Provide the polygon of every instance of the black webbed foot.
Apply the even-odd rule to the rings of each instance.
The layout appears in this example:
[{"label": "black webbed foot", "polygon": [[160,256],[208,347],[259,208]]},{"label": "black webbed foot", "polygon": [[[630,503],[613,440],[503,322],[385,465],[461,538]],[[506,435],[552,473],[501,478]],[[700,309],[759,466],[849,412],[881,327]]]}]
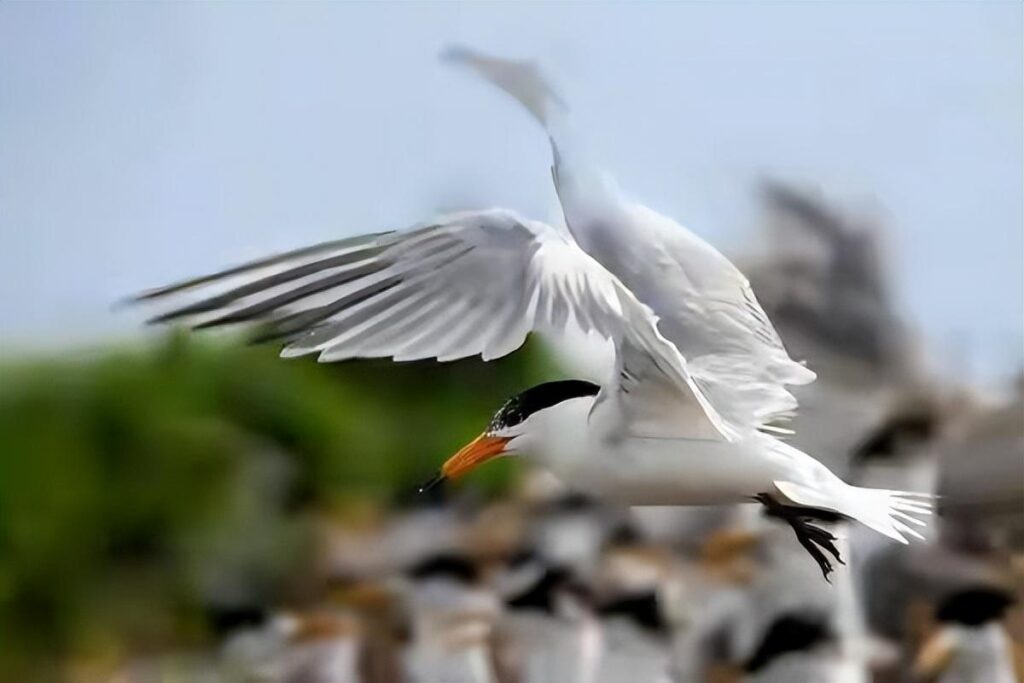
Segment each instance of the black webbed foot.
[{"label": "black webbed foot", "polygon": [[834,543],[836,537],[831,533],[800,518],[787,519],[799,542],[819,565],[826,581],[831,583],[830,574],[834,569],[832,564],[822,551],[823,548],[840,564],[845,564],[841,557],[839,552]]},{"label": "black webbed foot", "polygon": [[830,575],[834,570],[833,564],[823,551],[827,551],[839,564],[845,565],[838,549],[835,544],[836,536],[827,530],[813,524],[808,520],[817,519],[833,522],[837,516],[827,511],[781,504],[766,494],[760,494],[755,498],[765,506],[767,515],[786,521],[792,528],[800,544],[818,564],[826,581],[831,583]]}]

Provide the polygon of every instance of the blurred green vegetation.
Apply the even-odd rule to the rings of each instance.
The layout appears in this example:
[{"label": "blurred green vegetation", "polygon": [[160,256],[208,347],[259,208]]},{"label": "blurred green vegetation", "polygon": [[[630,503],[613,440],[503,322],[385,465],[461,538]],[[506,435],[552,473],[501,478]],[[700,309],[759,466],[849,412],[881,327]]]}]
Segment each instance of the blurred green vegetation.
[{"label": "blurred green vegetation", "polygon": [[[493,411],[511,394],[554,374],[535,345],[493,364],[470,360],[447,364],[362,361],[330,365],[278,359],[275,350],[173,335],[146,349],[114,350],[84,357],[37,359],[0,365],[0,680],[55,680],[71,678],[69,662],[117,661],[126,654],[199,644],[209,635],[203,616],[204,603],[218,593],[250,589],[271,600],[283,596],[312,555],[310,513],[344,509],[350,499],[387,500],[427,477],[453,450],[478,433]],[[498,491],[513,472],[507,463],[484,467],[470,483],[486,493]]]}]

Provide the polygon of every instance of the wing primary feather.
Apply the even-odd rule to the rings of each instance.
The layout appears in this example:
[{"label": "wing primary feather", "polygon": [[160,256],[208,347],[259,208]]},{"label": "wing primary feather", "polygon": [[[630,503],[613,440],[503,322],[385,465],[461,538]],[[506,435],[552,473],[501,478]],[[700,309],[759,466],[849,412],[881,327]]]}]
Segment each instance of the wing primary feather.
[{"label": "wing primary feather", "polygon": [[[266,311],[306,296],[344,283],[345,278],[357,279],[387,266],[377,258],[370,258],[362,261],[357,261],[331,276],[316,279],[288,290],[278,295],[263,299],[247,307],[236,309],[219,317],[198,323],[192,327],[202,329],[241,321],[246,318],[235,318],[253,310],[255,315],[259,314],[259,307],[265,304],[272,304]],[[278,282],[269,282],[270,277],[263,280],[243,285],[228,292],[164,313],[149,320],[148,324],[156,324],[168,322],[228,308],[238,300],[273,288],[289,281],[294,278],[286,278]],[[322,284],[329,282],[334,283],[324,289]]]},{"label": "wing primary feather", "polygon": [[366,263],[346,269],[334,275],[319,279],[283,293],[229,313],[223,316],[194,325],[194,329],[200,329],[244,322],[263,316],[283,306],[316,294],[340,287],[374,275],[381,274],[393,267],[398,269],[396,274],[403,274],[429,267],[438,267],[468,252],[472,247],[466,247],[452,255],[453,246],[449,243],[442,243],[424,251],[420,261],[403,264],[398,264],[385,256],[370,260]]},{"label": "wing primary feather", "polygon": [[241,299],[298,279],[327,270],[332,270],[370,260],[379,255],[385,248],[380,246],[358,251],[353,251],[304,264],[245,284],[228,291],[167,315],[178,317],[210,311],[227,306]]},{"label": "wing primary feather", "polygon": [[388,328],[385,336],[380,342],[380,355],[375,350],[373,356],[385,355],[394,357],[408,341],[407,337],[418,334],[425,326],[430,325],[432,319],[448,304],[444,300],[435,297],[430,299],[410,314],[404,317],[394,325]]},{"label": "wing primary feather", "polygon": [[[502,319],[498,311],[488,310],[482,315],[478,315],[462,334],[450,342],[450,349],[442,355],[438,355],[438,360],[444,362],[466,357],[480,352],[484,348],[493,330],[501,324]],[[478,303],[471,303],[471,307],[477,310],[481,308]]]},{"label": "wing primary feather", "polygon": [[393,231],[384,231],[346,239],[329,241],[310,246],[289,251],[222,270],[211,274],[189,279],[158,288],[148,290],[132,297],[131,301],[140,302],[153,300],[246,273],[318,253],[352,247],[361,248],[371,246],[380,241],[397,234]]},{"label": "wing primary feather", "polygon": [[514,302],[509,311],[484,346],[482,355],[483,359],[487,361],[504,356],[516,349],[523,344],[530,328],[532,327],[529,315],[524,306],[525,297],[532,295],[528,292],[523,292],[518,301]]},{"label": "wing primary feather", "polygon": [[401,276],[391,276],[359,290],[328,304],[281,317],[277,322],[269,321],[272,328],[261,333],[258,338],[266,341],[290,337],[311,329],[315,324],[319,323],[347,307],[356,305],[361,302],[386,290],[399,285],[402,281]]},{"label": "wing primary feather", "polygon": [[409,361],[432,357],[430,344],[436,341],[432,338],[438,334],[442,334],[451,328],[453,319],[457,317],[461,304],[460,300],[454,300],[450,297],[444,297],[442,308],[430,322],[412,336],[396,350],[394,358],[399,361]]},{"label": "wing primary feather", "polygon": [[444,319],[445,324],[430,335],[424,338],[422,344],[416,351],[424,357],[438,358],[448,351],[452,342],[457,339],[476,323],[471,300],[460,297],[453,302]]},{"label": "wing primary feather", "polygon": [[319,323],[340,314],[358,313],[360,305],[372,306],[374,301],[379,301],[380,294],[402,283],[404,291],[425,279],[431,270],[443,267],[456,261],[472,251],[472,247],[465,246],[454,251],[443,252],[416,264],[420,272],[408,268],[384,281],[390,284],[386,289],[373,288],[366,291],[366,296],[358,296],[365,290],[358,290],[338,301],[313,309],[313,316],[292,319],[284,328],[269,333],[275,338],[293,337],[307,329],[310,334],[289,340],[289,347],[283,355],[290,356],[324,350],[325,346],[333,341],[332,337],[345,331],[341,324],[345,319],[331,321],[310,329],[312,323]]},{"label": "wing primary feather", "polygon": [[375,316],[362,325],[362,329],[342,343],[350,357],[385,357],[391,355],[391,346],[387,343],[395,338],[396,328],[400,327],[402,322],[420,312],[431,299],[425,292],[408,296]]},{"label": "wing primary feather", "polygon": [[311,314],[310,309],[291,313],[267,320],[248,334],[246,340],[248,344],[255,345],[273,342],[282,342],[291,343],[300,339],[302,335],[310,331],[311,325],[316,329],[315,322],[308,324],[304,322]]},{"label": "wing primary feather", "polygon": [[388,267],[390,263],[374,260],[360,266],[346,270],[338,274],[319,279],[283,293],[255,303],[214,319],[195,324],[194,329],[203,329],[248,321],[271,312],[285,305],[318,293],[333,289],[368,276],[380,273]]},{"label": "wing primary feather", "polygon": [[373,329],[396,313],[406,309],[411,303],[422,299],[424,295],[420,292],[411,291],[410,283],[406,281],[401,288],[390,288],[361,303],[357,309],[354,305],[342,312],[346,315],[343,319],[332,319],[319,329],[311,331],[301,344],[296,344],[296,350],[301,347],[311,350],[325,350],[343,345],[351,345],[356,343],[363,333]]}]

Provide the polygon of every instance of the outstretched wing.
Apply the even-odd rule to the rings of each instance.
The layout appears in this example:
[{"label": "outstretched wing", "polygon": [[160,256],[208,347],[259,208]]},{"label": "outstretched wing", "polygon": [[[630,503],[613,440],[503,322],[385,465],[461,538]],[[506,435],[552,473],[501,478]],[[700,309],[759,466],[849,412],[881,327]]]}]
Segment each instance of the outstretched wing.
[{"label": "outstretched wing", "polygon": [[499,58],[463,47],[446,51],[445,58],[466,67],[515,98],[546,128],[554,154],[553,177],[569,227],[579,246],[611,272],[659,317],[659,330],[690,360],[690,371],[721,416],[738,429],[772,429],[772,423],[789,416],[797,405],[787,386],[810,383],[816,375],[790,357],[743,274],[717,250],[675,222],[624,197],[600,169],[590,165],[571,130],[567,107],[534,64]]},{"label": "outstretched wing", "polygon": [[675,222],[644,207],[634,205],[626,208],[615,226],[591,225],[579,230],[582,248],[617,276],[633,293],[659,315],[659,330],[690,360],[689,371],[723,418],[738,428],[780,431],[775,424],[793,414],[798,404],[787,386],[807,384],[815,379],[815,373],[791,358],[768,317],[757,300],[745,276],[717,250]]},{"label": "outstretched wing", "polygon": [[[196,329],[239,324],[252,325],[257,341],[280,340],[285,344],[282,356],[317,354],[322,362],[361,357],[392,357],[398,360],[433,358],[444,361],[477,355],[490,360],[519,348],[530,331],[562,332],[570,323],[614,340],[619,358],[617,375],[604,391],[616,397],[638,435],[728,439],[732,434],[691,379],[682,354],[658,332],[655,316],[616,278],[562,233],[545,224],[525,220],[506,210],[457,213],[405,232],[391,232],[321,244],[144,293],[138,301],[176,301],[178,306],[153,318],[152,322],[184,321]],[[195,299],[183,304],[180,299],[192,295]]]}]

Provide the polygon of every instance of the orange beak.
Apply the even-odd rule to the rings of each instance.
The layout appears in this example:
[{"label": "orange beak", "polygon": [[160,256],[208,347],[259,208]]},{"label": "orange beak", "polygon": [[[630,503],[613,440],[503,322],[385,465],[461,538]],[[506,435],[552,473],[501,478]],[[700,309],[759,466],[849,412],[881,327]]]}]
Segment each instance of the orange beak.
[{"label": "orange beak", "polygon": [[503,453],[509,438],[490,436],[483,433],[460,450],[443,464],[440,473],[443,478],[457,478],[462,476],[479,465]]},{"label": "orange beak", "polygon": [[420,486],[419,491],[424,492],[433,488],[449,478],[454,479],[462,476],[479,465],[502,454],[510,438],[498,437],[482,434],[464,447],[446,461],[438,472],[431,479]]}]

